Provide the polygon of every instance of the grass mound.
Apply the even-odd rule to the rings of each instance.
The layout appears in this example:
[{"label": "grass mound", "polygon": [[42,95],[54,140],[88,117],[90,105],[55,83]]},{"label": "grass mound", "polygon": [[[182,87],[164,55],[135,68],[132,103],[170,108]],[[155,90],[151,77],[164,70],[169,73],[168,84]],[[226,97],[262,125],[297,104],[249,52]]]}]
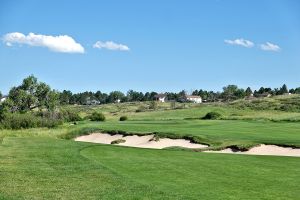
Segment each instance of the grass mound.
[{"label": "grass mound", "polygon": [[119,120],[120,121],[124,121],[128,120],[128,117],[126,116],[121,116]]},{"label": "grass mound", "polygon": [[118,139],[113,141],[112,140],[111,144],[116,144],[125,143],[127,141],[123,139]]},{"label": "grass mound", "polygon": [[202,116],[202,119],[207,120],[215,120],[220,119],[222,115],[220,113],[216,112],[211,112],[207,113],[203,118]]}]

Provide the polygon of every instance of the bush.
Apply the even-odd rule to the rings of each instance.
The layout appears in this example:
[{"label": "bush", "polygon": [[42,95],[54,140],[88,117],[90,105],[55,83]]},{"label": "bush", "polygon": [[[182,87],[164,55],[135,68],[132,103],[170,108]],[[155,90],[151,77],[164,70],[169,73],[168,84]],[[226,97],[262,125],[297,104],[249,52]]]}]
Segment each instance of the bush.
[{"label": "bush", "polygon": [[129,119],[128,118],[127,116],[121,116],[119,120],[121,121],[125,121]]},{"label": "bush", "polygon": [[79,113],[73,110],[69,109],[62,109],[61,112],[62,116],[64,120],[64,121],[68,122],[77,121],[81,121],[82,119],[79,115]]},{"label": "bush", "polygon": [[113,141],[112,140],[111,144],[116,144],[125,143],[127,141],[123,139],[118,139]]},{"label": "bush", "polygon": [[151,101],[149,106],[149,110],[150,109],[156,110],[158,108],[158,104],[157,101]]},{"label": "bush", "polygon": [[87,135],[91,133],[103,132],[103,130],[98,128],[99,127],[84,127],[82,128],[74,129],[66,133],[59,136],[60,138],[65,139],[71,139],[79,136],[86,135]]},{"label": "bush", "polygon": [[89,117],[90,120],[93,121],[105,121],[105,116],[101,113],[97,112],[93,112]]},{"label": "bush", "polygon": [[11,129],[23,129],[41,127],[45,127],[52,128],[57,126],[63,124],[63,120],[52,118],[41,117],[36,115],[32,113],[26,113],[22,114],[18,113],[5,113],[4,117],[3,118],[0,123],[0,128]]},{"label": "bush", "polygon": [[221,114],[217,112],[211,112],[207,113],[203,118],[202,116],[202,119],[209,120],[213,120],[220,119],[221,118]]}]

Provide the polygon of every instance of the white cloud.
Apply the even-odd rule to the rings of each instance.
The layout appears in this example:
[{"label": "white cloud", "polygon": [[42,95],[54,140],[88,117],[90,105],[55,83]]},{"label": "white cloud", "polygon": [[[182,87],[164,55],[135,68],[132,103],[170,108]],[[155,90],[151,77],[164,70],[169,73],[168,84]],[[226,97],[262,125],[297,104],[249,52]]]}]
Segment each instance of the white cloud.
[{"label": "white cloud", "polygon": [[16,44],[25,44],[30,46],[45,47],[46,47],[52,51],[66,53],[84,53],[84,48],[71,37],[67,35],[52,36],[50,35],[42,35],[38,34],[30,33],[27,35],[17,32],[12,32],[14,33],[9,33],[5,35],[4,34],[3,40],[6,44],[7,46],[11,46],[15,43]]},{"label": "white cloud", "polygon": [[104,48],[110,50],[128,51],[130,50],[128,46],[121,44],[114,43],[113,41],[108,41],[104,42],[100,41],[97,41],[93,46],[93,48],[97,48],[101,49]]},{"label": "white cloud", "polygon": [[278,45],[270,43],[271,42],[266,42],[265,44],[261,44],[260,47],[262,50],[267,51],[276,51],[277,52],[281,50],[281,49]]},{"label": "white cloud", "polygon": [[246,40],[242,38],[238,39],[232,40],[224,40],[225,43],[232,45],[237,45],[245,47],[250,48],[254,46],[254,43],[252,41]]}]

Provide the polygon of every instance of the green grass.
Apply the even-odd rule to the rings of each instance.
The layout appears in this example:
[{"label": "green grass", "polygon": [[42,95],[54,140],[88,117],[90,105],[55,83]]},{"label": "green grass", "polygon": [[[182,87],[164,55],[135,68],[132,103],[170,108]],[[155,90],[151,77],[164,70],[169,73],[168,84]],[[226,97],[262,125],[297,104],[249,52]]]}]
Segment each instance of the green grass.
[{"label": "green grass", "polygon": [[147,120],[145,121],[127,121],[123,122],[113,121],[102,123],[83,122],[76,127],[75,131],[65,132],[66,136],[75,137],[86,132],[85,129],[89,132],[93,132],[93,129],[110,131],[115,130],[125,131],[131,133],[147,134],[154,132],[165,133],[166,135],[189,136],[196,136],[202,139],[202,142],[217,147],[222,147],[234,145],[241,145],[252,146],[258,144],[274,144],[286,146],[296,146],[300,147],[300,123],[286,122],[253,121],[237,120],[178,120],[152,121]]},{"label": "green grass", "polygon": [[[75,111],[80,112],[83,117],[95,111],[104,113],[107,120],[103,122],[80,121],[76,125],[66,123],[56,128],[40,128],[17,130],[0,130],[0,199],[276,199],[297,199],[300,195],[300,159],[296,157],[289,157],[213,154],[189,151],[177,149],[153,150],[76,142],[69,140],[77,136],[102,131],[114,132],[118,131],[124,134],[143,134],[156,133],[158,137],[189,138],[201,143],[205,143],[216,149],[234,145],[244,149],[260,143],[300,147],[300,113],[297,109],[298,96],[292,96],[261,99],[255,102],[238,101],[230,104],[209,104],[205,105],[187,104],[183,110],[183,104],[176,105],[179,109],[171,110],[169,103],[159,104],[158,110],[147,109],[149,102],[137,103],[115,104],[96,106],[71,106]],[[222,115],[221,120],[200,120],[209,112],[217,112]],[[291,105],[286,107],[292,111],[274,109],[283,105]],[[127,121],[118,121],[123,114],[129,117]],[[141,107],[146,108],[141,112],[135,112]]]},{"label": "green grass", "polygon": [[0,147],[0,172],[1,176],[0,187],[0,198],[5,199],[275,199],[295,199],[299,198],[300,170],[300,162],[298,158],[283,157],[232,155],[178,151],[141,149],[121,147],[106,145],[99,145],[47,138],[17,138],[6,137]]}]

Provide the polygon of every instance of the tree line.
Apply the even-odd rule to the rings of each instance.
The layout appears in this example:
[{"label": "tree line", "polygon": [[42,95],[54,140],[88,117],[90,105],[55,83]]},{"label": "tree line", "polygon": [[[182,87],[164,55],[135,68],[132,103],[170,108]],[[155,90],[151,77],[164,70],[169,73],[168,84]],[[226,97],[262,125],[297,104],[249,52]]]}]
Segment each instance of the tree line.
[{"label": "tree line", "polygon": [[[73,93],[68,90],[64,90],[60,92],[59,99],[60,103],[64,105],[67,104],[74,104],[85,105],[92,104],[94,100],[94,102],[101,104],[121,102],[151,101],[155,100],[155,96],[159,93],[155,92],[141,92],[130,90],[125,94],[120,91],[113,91],[109,93],[104,93],[100,91],[95,92],[91,92]],[[270,95],[275,96],[273,95],[294,94],[300,94],[300,87],[293,89],[288,90],[288,89],[285,83],[282,87],[273,89],[261,87],[259,90],[253,90],[249,87],[245,89],[239,88],[235,85],[229,85],[224,87],[222,92],[207,91],[202,89],[193,91],[191,95],[196,95],[202,97],[203,101],[208,102],[226,101],[230,101],[240,99],[254,97],[258,98],[261,97],[266,97]],[[185,97],[188,93],[183,90],[177,93],[175,92],[165,92],[166,98],[171,101],[183,102],[187,99]]]},{"label": "tree line", "polygon": [[[77,105],[103,104],[121,102],[150,101],[153,101],[158,93],[153,91],[151,92],[141,92],[130,90],[125,94],[120,91],[113,91],[109,93],[104,93],[100,91],[94,92],[89,91],[78,93],[73,93],[68,90],[64,90],[61,92],[51,89],[51,87],[44,82],[40,82],[32,75],[23,80],[21,85],[11,88],[8,95],[7,100],[2,103],[0,109],[6,108],[12,112],[17,112],[15,111],[24,112],[29,111],[36,108],[40,110],[45,109],[49,111],[54,111],[57,105],[79,104]],[[264,97],[270,95],[281,95],[289,93],[296,94],[300,94],[300,87],[288,90],[288,89],[285,83],[282,87],[273,89],[261,87],[259,90],[253,90],[249,87],[245,89],[239,87],[235,85],[224,86],[222,92],[207,91],[202,89],[193,91],[192,95],[202,96],[203,101],[207,102],[226,101],[230,101],[244,98],[257,97]],[[168,92],[164,93],[168,100],[182,102],[180,101],[185,101],[186,92],[183,90],[177,93],[175,92]],[[0,98],[2,95],[0,91]]]}]

